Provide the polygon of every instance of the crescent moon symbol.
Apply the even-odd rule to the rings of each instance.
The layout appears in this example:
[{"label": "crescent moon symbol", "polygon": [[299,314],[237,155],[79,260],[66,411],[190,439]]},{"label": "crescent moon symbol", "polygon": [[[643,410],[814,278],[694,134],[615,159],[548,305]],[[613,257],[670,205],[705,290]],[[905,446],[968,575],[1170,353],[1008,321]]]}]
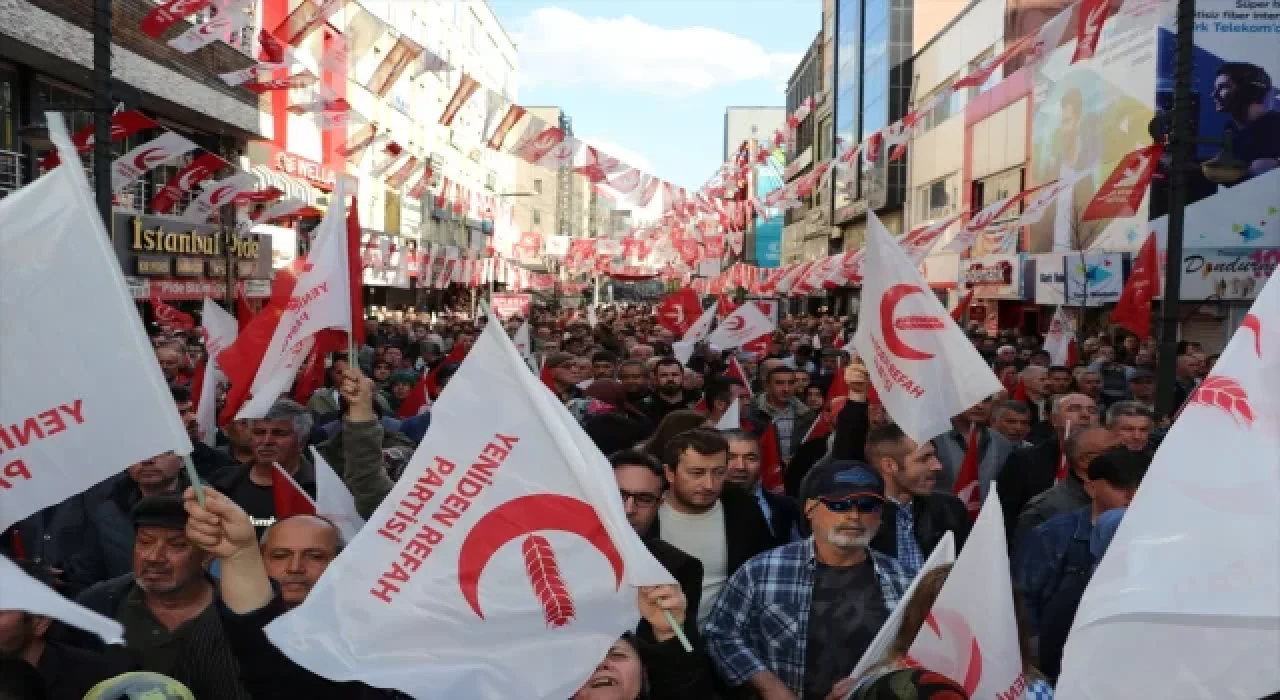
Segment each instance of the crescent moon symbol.
[{"label": "crescent moon symbol", "polygon": [[139,153],[134,159],[134,163],[137,168],[144,169],[148,169],[151,163],[150,158],[156,153],[164,153],[164,148],[149,148]]},{"label": "crescent moon symbol", "polygon": [[1240,326],[1252,330],[1255,336],[1254,344],[1255,346],[1255,352],[1260,359],[1261,355],[1261,320],[1255,315],[1251,313],[1246,315]]},{"label": "crescent moon symbol", "polygon": [[896,309],[899,303],[907,297],[916,294],[922,294],[923,290],[917,286],[909,284],[900,284],[890,287],[884,294],[880,303],[880,325],[885,344],[890,352],[903,359],[910,360],[927,360],[934,357],[933,353],[924,352],[914,348],[905,343],[898,335],[894,325]]},{"label": "crescent moon symbol", "polygon": [[495,508],[477,521],[464,540],[459,553],[459,585],[464,598],[479,618],[484,619],[478,597],[479,580],[490,559],[505,544],[515,538],[534,532],[555,530],[576,534],[585,539],[609,560],[615,576],[615,585],[621,587],[624,565],[622,557],[593,508],[580,500],[556,494],[537,494],[515,498]]},{"label": "crescent moon symbol", "polygon": [[736,316],[725,320],[724,324],[727,329],[734,332],[741,331],[744,327],[746,322],[742,316]]}]

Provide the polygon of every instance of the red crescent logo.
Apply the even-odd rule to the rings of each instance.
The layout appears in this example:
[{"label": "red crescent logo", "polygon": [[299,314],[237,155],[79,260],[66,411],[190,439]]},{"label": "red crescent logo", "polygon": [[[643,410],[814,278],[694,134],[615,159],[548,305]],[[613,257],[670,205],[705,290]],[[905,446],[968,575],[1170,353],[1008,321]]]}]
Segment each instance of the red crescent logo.
[{"label": "red crescent logo", "polygon": [[941,320],[932,316],[906,316],[895,319],[896,308],[903,299],[914,294],[921,294],[925,291],[916,285],[906,284],[897,284],[885,291],[880,303],[880,325],[885,344],[890,352],[905,360],[927,360],[933,358],[934,354],[918,350],[906,344],[898,335],[899,330],[940,330],[946,327]]},{"label": "red crescent logo", "polygon": [[209,174],[209,169],[203,166],[198,166],[180,175],[176,186],[184,192],[190,190],[196,180],[202,179]]},{"label": "red crescent logo", "polygon": [[216,205],[220,203],[226,194],[235,189],[235,185],[224,185],[214,190],[210,197],[210,205]]},{"label": "red crescent logo", "polygon": [[576,534],[589,542],[609,561],[615,576],[615,585],[620,588],[623,579],[624,561],[593,508],[580,500],[557,494],[537,494],[517,498],[500,505],[479,519],[466,536],[460,549],[458,567],[460,589],[466,601],[479,618],[485,619],[478,596],[480,578],[493,555],[508,542],[518,537],[528,536],[522,546],[527,570],[547,616],[548,624],[554,627],[563,626],[573,617],[572,604],[547,540],[533,533],[541,531],[561,531]]},{"label": "red crescent logo", "polygon": [[1255,315],[1249,312],[1245,317],[1241,324],[1241,328],[1247,328],[1253,331],[1255,337],[1254,342],[1255,348],[1255,352],[1260,359],[1261,355],[1261,320]]},{"label": "red crescent logo", "polygon": [[733,316],[724,320],[724,325],[726,329],[732,332],[739,332],[745,327],[746,323],[745,319],[741,316]]},{"label": "red crescent logo", "polygon": [[134,164],[136,168],[143,170],[148,170],[154,165],[167,159],[169,155],[166,149],[162,148],[149,148],[139,153],[134,159]]},{"label": "red crescent logo", "polygon": [[[940,609],[930,613],[926,619],[926,625],[937,638],[951,647],[952,654],[948,657],[928,658],[921,661],[908,656],[906,660],[909,666],[919,668],[926,668],[946,676],[961,685],[968,694],[974,694],[981,682],[983,667],[982,652],[976,636],[963,616],[957,612],[949,609]],[[967,655],[968,662],[961,668],[961,660]]]},{"label": "red crescent logo", "polygon": [[169,5],[168,10],[170,13],[178,17],[184,17],[195,12],[206,4],[206,0],[176,0]]}]

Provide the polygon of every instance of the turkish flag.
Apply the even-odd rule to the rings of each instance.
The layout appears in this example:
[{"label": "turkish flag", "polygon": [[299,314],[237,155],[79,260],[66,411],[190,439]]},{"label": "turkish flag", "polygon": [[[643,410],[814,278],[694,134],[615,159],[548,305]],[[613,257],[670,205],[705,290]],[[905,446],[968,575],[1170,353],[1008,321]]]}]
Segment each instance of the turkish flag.
[{"label": "turkish flag", "polygon": [[1163,144],[1157,143],[1129,153],[1119,161],[1111,174],[1098,190],[1081,215],[1084,222],[1132,216],[1136,213],[1163,153]]},{"label": "turkish flag", "polygon": [[966,295],[962,297],[955,309],[951,310],[951,315],[954,321],[960,323],[971,305],[974,295],[974,290],[970,290]]},{"label": "turkish flag", "polygon": [[1152,301],[1160,280],[1160,275],[1156,235],[1152,233],[1147,238],[1134,262],[1130,276],[1111,315],[1111,322],[1132,332],[1142,340],[1147,340],[1151,334],[1151,321]]},{"label": "turkish flag", "polygon": [[272,495],[276,521],[296,515],[306,514],[315,515],[317,512],[315,503],[308,493],[277,463],[272,470],[271,477]]},{"label": "turkish flag", "polygon": [[964,504],[969,514],[971,520],[976,520],[982,504],[981,499],[979,475],[979,437],[977,428],[970,427],[966,451],[955,480],[954,493]]},{"label": "turkish flag", "polygon": [[219,424],[224,425],[233,419],[249,396],[249,391],[267,349],[292,295],[298,276],[306,262],[306,257],[299,257],[288,267],[277,271],[272,283],[272,295],[267,305],[242,328],[235,341],[217,357],[217,362],[231,383],[222,412],[219,417]]},{"label": "turkish flag", "polygon": [[656,319],[659,325],[668,330],[678,337],[683,337],[688,330],[701,315],[703,311],[698,295],[688,286],[663,298],[656,311]]},{"label": "turkish flag", "polygon": [[160,325],[183,331],[191,330],[195,326],[194,319],[189,315],[164,302],[159,297],[157,291],[154,287],[151,291],[150,302],[156,322]]},{"label": "turkish flag", "polygon": [[760,436],[761,483],[764,489],[774,493],[782,493],[784,489],[783,471],[779,440],[775,424],[771,422]]}]

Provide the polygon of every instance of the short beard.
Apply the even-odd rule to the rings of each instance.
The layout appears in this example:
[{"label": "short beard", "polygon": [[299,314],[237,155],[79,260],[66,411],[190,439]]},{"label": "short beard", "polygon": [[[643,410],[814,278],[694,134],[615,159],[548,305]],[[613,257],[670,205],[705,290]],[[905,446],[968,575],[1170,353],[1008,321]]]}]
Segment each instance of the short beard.
[{"label": "short beard", "polygon": [[854,535],[844,534],[833,528],[825,533],[824,537],[827,542],[838,549],[849,551],[868,548],[877,531],[876,529],[864,531],[863,535]]}]

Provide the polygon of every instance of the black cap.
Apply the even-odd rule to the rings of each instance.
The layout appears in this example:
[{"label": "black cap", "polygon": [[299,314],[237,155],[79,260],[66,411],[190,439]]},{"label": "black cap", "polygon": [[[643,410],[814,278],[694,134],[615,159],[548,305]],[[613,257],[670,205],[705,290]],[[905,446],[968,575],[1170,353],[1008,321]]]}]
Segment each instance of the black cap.
[{"label": "black cap", "polygon": [[885,486],[883,479],[876,471],[863,462],[842,460],[816,465],[804,479],[800,491],[802,500],[821,498],[840,498],[850,496],[869,496],[884,500]]},{"label": "black cap", "polygon": [[1118,488],[1131,488],[1139,485],[1151,462],[1151,457],[1145,453],[1131,450],[1123,447],[1116,447],[1105,452],[1092,460],[1088,466],[1087,475],[1090,481],[1102,480]]},{"label": "black cap", "polygon": [[179,530],[186,529],[187,515],[181,497],[176,494],[161,495],[144,497],[133,507],[131,515],[135,529],[143,527],[155,527]]}]

